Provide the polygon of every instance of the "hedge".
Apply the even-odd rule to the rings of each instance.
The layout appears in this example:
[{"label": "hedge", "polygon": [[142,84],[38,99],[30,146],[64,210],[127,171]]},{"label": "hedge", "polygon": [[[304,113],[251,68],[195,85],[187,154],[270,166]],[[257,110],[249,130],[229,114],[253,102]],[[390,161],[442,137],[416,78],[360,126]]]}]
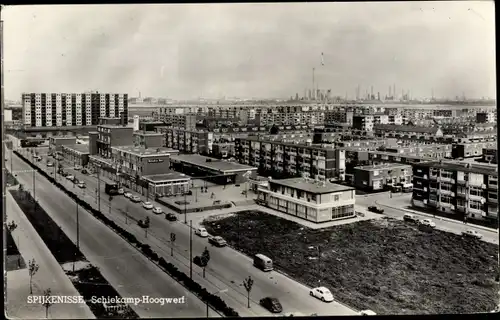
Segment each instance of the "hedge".
[{"label": "hedge", "polygon": [[103,215],[101,212],[95,209],[89,204],[67,189],[44,171],[34,165],[18,152],[14,150],[14,153],[39,173],[64,192],[81,206],[89,212],[96,218],[112,229],[131,244],[136,246],[143,254],[154,262],[165,272],[173,278],[184,285],[188,289],[199,297],[203,301],[207,303],[215,309],[221,312],[227,317],[239,317],[239,314],[232,308],[228,306],[220,297],[209,292],[197,282],[193,281],[190,277],[180,270],[174,265],[166,260],[151,249],[150,245],[141,243],[135,236],[118,225],[112,220]]}]

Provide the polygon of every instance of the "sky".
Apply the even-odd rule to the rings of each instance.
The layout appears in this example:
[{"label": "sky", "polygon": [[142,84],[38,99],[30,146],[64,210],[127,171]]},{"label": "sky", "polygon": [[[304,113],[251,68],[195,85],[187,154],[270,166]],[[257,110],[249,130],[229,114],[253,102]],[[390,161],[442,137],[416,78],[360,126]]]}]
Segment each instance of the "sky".
[{"label": "sky", "polygon": [[[80,92],[95,90],[102,92],[127,93],[132,97],[140,95],[176,99],[234,97],[282,98],[304,94],[305,90],[311,88],[314,68],[316,84],[320,89],[330,89],[334,95],[353,97],[359,84],[361,94],[372,89],[383,97],[394,83],[398,93],[409,90],[412,97],[451,97],[464,94],[468,97],[496,97],[494,1],[460,1],[456,2],[319,3],[126,5],[6,6],[2,12],[4,27],[5,99],[19,100],[22,92]],[[324,62],[321,66],[321,52]]]}]

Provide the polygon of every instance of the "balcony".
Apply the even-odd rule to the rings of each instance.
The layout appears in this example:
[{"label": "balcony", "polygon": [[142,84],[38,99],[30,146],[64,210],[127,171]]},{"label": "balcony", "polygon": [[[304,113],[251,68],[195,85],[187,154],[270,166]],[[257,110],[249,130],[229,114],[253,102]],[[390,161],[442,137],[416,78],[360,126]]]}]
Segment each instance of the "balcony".
[{"label": "balcony", "polygon": [[456,207],[456,211],[461,212],[466,212],[466,207],[462,205],[457,205]]},{"label": "balcony", "polygon": [[437,180],[440,182],[442,182],[454,184],[455,182],[456,181],[452,178],[446,177],[439,177]]},{"label": "balcony", "polygon": [[430,175],[429,178],[429,180],[438,180],[438,176],[436,175]]},{"label": "balcony", "polygon": [[487,200],[487,203],[496,204],[498,204],[498,199],[490,198]]},{"label": "balcony", "polygon": [[488,187],[489,189],[498,190],[498,184],[490,184],[492,183],[488,184]]},{"label": "balcony", "polygon": [[468,182],[462,179],[458,179],[457,182],[457,184],[462,185],[466,185],[467,183]]},{"label": "balcony", "polygon": [[440,193],[441,195],[445,195],[453,197],[455,197],[455,193],[453,191],[440,189]]},{"label": "balcony", "polygon": [[482,196],[469,194],[469,198],[470,200],[479,201],[482,203],[485,203],[486,201],[485,197]]}]

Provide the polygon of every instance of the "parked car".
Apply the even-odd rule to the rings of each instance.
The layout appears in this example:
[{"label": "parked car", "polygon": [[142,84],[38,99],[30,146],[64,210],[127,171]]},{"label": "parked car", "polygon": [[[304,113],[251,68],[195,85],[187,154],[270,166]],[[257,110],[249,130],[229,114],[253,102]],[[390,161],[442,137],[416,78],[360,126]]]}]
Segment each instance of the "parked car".
[{"label": "parked car", "polygon": [[123,197],[130,198],[133,196],[131,192],[126,192],[123,194],[125,196]]},{"label": "parked car", "polygon": [[195,230],[195,234],[201,237],[208,237],[209,235],[206,229],[202,227],[200,227]]},{"label": "parked car", "polygon": [[142,205],[145,209],[151,210],[149,209],[153,209],[153,204],[150,202],[144,202],[143,200]]},{"label": "parked car", "polygon": [[379,208],[375,206],[370,206],[369,205],[368,210],[375,213],[381,214],[385,211],[384,210]]},{"label": "parked car", "polygon": [[81,170],[82,168],[82,166],[80,165],[75,165],[74,168],[76,170]]},{"label": "parked car", "polygon": [[124,193],[124,189],[123,188],[119,188],[117,191],[117,192],[119,195],[123,195]]},{"label": "parked car", "polygon": [[66,176],[67,179],[71,181],[72,181],[76,178],[72,175],[70,174]]},{"label": "parked car", "polygon": [[334,301],[333,295],[332,294],[330,291],[330,290],[325,287],[318,287],[310,290],[310,295],[319,299],[324,302],[330,302]]},{"label": "parked car", "polygon": [[278,299],[276,298],[268,297],[264,297],[266,298],[261,299],[259,303],[262,306],[268,310],[273,313],[280,313],[284,310],[283,309]]},{"label": "parked car", "polygon": [[212,236],[214,237],[209,237],[208,240],[209,243],[218,247],[223,247],[227,245],[227,242],[220,236]]},{"label": "parked car", "polygon": [[404,214],[403,219],[405,221],[410,222],[414,222],[414,223],[419,221],[416,215],[412,214]]},{"label": "parked car", "polygon": [[425,219],[420,221],[420,223],[423,225],[431,227],[431,228],[435,228],[436,226],[436,224],[430,219]]},{"label": "parked car", "polygon": [[163,213],[163,211],[161,207],[154,207],[152,211],[154,214],[159,214]]},{"label": "parked car", "polygon": [[462,231],[462,236],[471,238],[480,239],[482,238],[482,235],[475,230],[467,230],[463,232]]},{"label": "parked car", "polygon": [[88,174],[88,173],[87,169],[83,168],[81,171],[82,174]]},{"label": "parked car", "polygon": [[132,195],[130,198],[131,201],[137,203],[141,201],[141,198],[140,197],[136,195]]},{"label": "parked car", "polygon": [[64,177],[66,177],[70,174],[68,173],[64,171],[63,171],[58,172]]},{"label": "parked car", "polygon": [[79,186],[77,187],[84,189],[82,188],[86,188],[86,186],[84,182],[83,181],[79,181],[77,185]]},{"label": "parked car", "polygon": [[170,221],[177,221],[177,216],[175,214],[171,213],[166,213],[165,218]]},{"label": "parked car", "polygon": [[47,165],[47,167],[53,167],[54,165],[54,163],[52,162],[48,162]]},{"label": "parked car", "polygon": [[368,316],[377,315],[374,311],[370,310],[364,310],[360,311],[359,315],[364,316]]}]

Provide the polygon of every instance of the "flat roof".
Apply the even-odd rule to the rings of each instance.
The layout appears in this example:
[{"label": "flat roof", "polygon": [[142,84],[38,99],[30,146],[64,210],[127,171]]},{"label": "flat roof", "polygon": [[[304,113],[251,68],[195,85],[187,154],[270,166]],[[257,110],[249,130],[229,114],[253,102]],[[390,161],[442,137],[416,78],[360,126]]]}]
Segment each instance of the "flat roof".
[{"label": "flat roof", "polygon": [[[75,139],[78,137],[74,136],[53,136],[49,138],[58,139]],[[35,139],[37,138],[35,137],[34,137]]]},{"label": "flat roof", "polygon": [[145,131],[147,132],[141,131],[138,131],[134,132],[134,135],[138,135],[151,136],[163,136],[163,133],[158,132],[154,131]]},{"label": "flat roof", "polygon": [[[223,161],[218,159],[207,157],[201,155],[195,154],[188,155],[180,155],[172,156],[171,160],[175,161],[182,162],[201,167],[225,173],[245,171],[253,170],[257,170],[257,168],[233,162]],[[210,162],[207,162],[207,158],[211,160]]]},{"label": "flat roof", "polygon": [[73,145],[63,145],[62,148],[64,149],[68,149],[78,152],[76,153],[89,154],[89,145],[87,144],[75,144]]},{"label": "flat roof", "polygon": [[109,128],[111,129],[116,128],[131,129],[133,127],[126,126],[128,125],[124,126],[119,124],[104,124],[100,125],[96,125],[98,126],[96,127]]},{"label": "flat roof", "polygon": [[143,146],[138,146],[130,145],[128,146],[117,146],[110,148],[115,150],[124,152],[143,157],[152,156],[163,156],[167,155],[178,154],[180,150],[170,149],[172,148],[156,147],[146,148]]},{"label": "flat roof", "polygon": [[455,161],[449,161],[445,162],[433,161],[435,162],[418,163],[417,166],[426,167],[431,167],[455,171],[460,171],[472,173],[486,174],[487,175],[498,176],[498,167],[496,164],[488,165],[483,164],[479,165],[474,163],[467,163]]},{"label": "flat roof", "polygon": [[190,176],[174,171],[170,171],[170,172],[164,174],[160,174],[143,176],[143,179],[147,180],[154,183],[164,182],[168,181],[179,180],[191,180]]},{"label": "flat roof", "polygon": [[381,164],[373,166],[368,165],[366,166],[358,166],[353,169],[370,171],[385,169],[405,168],[408,168],[412,166],[410,164],[390,163],[384,163],[382,164]]},{"label": "flat roof", "polygon": [[312,193],[320,194],[324,194],[352,190],[356,190],[353,187],[336,184],[326,181],[317,182],[313,179],[297,178],[289,178],[291,179],[270,180],[269,182],[292,188],[298,189],[304,191]]}]

